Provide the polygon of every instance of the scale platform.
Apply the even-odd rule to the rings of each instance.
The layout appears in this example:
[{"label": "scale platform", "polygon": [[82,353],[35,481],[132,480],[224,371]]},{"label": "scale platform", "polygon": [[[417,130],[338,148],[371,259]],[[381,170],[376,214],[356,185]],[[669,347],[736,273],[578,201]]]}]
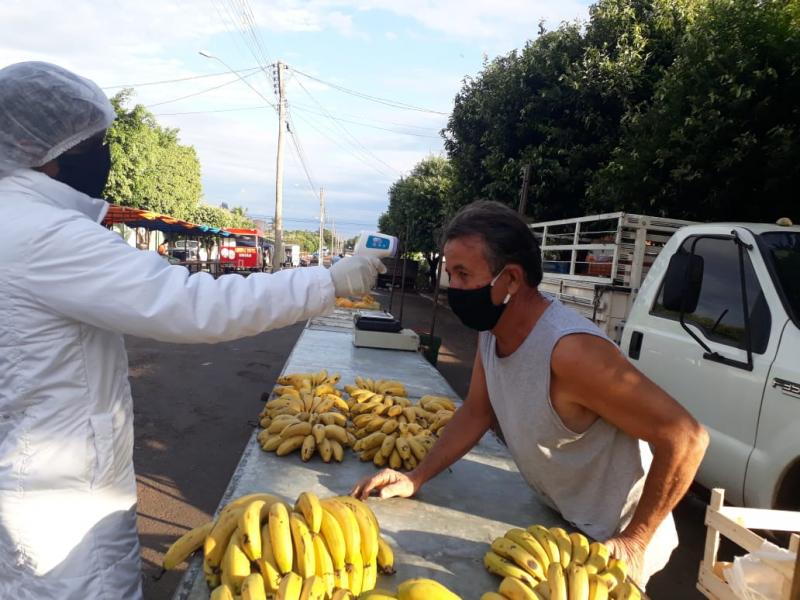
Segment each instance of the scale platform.
[{"label": "scale platform", "polygon": [[419,336],[413,330],[402,328],[401,324],[391,314],[380,311],[363,311],[354,315],[353,344],[357,347],[364,347],[408,351],[417,351],[419,347]]}]

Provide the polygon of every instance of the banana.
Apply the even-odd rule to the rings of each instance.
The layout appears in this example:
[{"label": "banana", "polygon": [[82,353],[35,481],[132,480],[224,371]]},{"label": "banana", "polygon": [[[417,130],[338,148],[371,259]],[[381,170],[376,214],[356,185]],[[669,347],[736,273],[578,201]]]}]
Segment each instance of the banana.
[{"label": "banana", "polygon": [[330,600],[353,600],[354,598],[348,589],[340,588],[335,591],[332,596]]},{"label": "banana", "polygon": [[360,595],[358,600],[396,600],[396,596],[391,592],[386,590],[374,589]]},{"label": "banana", "polygon": [[461,600],[460,596],[456,595],[441,584],[433,580],[427,579],[414,579],[403,582],[398,587],[397,594],[398,600]]},{"label": "banana", "polygon": [[551,597],[550,592],[550,588],[547,580],[541,582],[534,587],[534,592],[537,596],[537,598],[541,598],[543,600],[550,600]]},{"label": "banana", "polygon": [[386,415],[390,418],[393,419],[403,414],[403,405],[396,404],[388,408]]},{"label": "banana", "polygon": [[330,447],[332,451],[334,460],[341,463],[344,457],[344,452],[343,445],[338,442],[339,441],[333,440],[328,440]]},{"label": "banana", "polygon": [[398,428],[399,424],[397,420],[393,418],[391,418],[384,421],[381,428],[382,432],[388,435],[394,433]]},{"label": "banana", "polygon": [[297,574],[293,572],[288,572],[282,579],[279,588],[275,597],[276,600],[299,600],[303,585],[303,579]]},{"label": "banana", "polygon": [[202,567],[204,575],[204,578],[209,589],[213,590],[215,588],[221,585],[221,578],[219,574],[219,569],[210,567],[207,562],[203,559]]},{"label": "banana", "polygon": [[499,587],[499,593],[505,598],[509,600],[538,600],[532,589],[519,580],[512,577],[505,577],[502,581]]},{"label": "banana", "polygon": [[628,575],[628,566],[625,560],[612,557],[608,559],[608,570],[614,570],[618,571],[621,575],[620,582],[626,579]]},{"label": "banana", "polygon": [[365,462],[373,460],[375,455],[380,451],[380,445],[371,449],[362,451],[359,456],[360,460]]},{"label": "banana", "polygon": [[398,437],[395,443],[395,447],[399,454],[402,459],[406,460],[410,459],[412,455],[411,448],[409,444],[408,439],[404,437]]},{"label": "banana", "polygon": [[171,545],[165,554],[162,563],[162,569],[167,570],[173,569],[183,562],[192,554],[203,546],[206,538],[212,530],[214,526],[214,521],[210,521],[200,526],[192,529],[184,534]]},{"label": "banana", "polygon": [[219,567],[226,549],[233,533],[237,529],[238,519],[243,509],[238,506],[230,507],[230,505],[222,510],[213,528],[204,541],[204,552],[205,560],[211,568]]},{"label": "banana", "polygon": [[343,568],[338,570],[334,570],[334,589],[347,589],[349,593],[349,577],[345,568]]},{"label": "banana", "polygon": [[344,427],[334,424],[330,425],[325,425],[325,437],[329,439],[334,440],[342,444],[346,444],[348,440],[347,433]]},{"label": "banana", "polygon": [[527,531],[532,534],[546,551],[551,562],[556,562],[560,564],[560,552],[557,542],[548,529],[541,525],[533,525],[527,528]]},{"label": "banana", "polygon": [[572,547],[572,542],[567,531],[560,527],[551,527],[549,530],[556,542],[559,549],[559,555],[560,563],[565,570],[568,567],[571,561]]},{"label": "banana", "polygon": [[316,386],[313,391],[314,396],[320,397],[326,394],[330,394],[335,395],[337,391],[335,387],[329,384],[323,383]]},{"label": "banana", "polygon": [[325,439],[325,427],[322,423],[318,423],[312,426],[312,434],[317,445],[320,444],[323,439]]},{"label": "banana", "polygon": [[589,579],[588,574],[583,565],[575,563],[567,567],[566,575],[568,586],[568,600],[590,600],[589,595]]},{"label": "banana", "polygon": [[301,447],[306,438],[306,434],[303,434],[283,439],[276,451],[277,456],[283,456],[288,454]]},{"label": "banana", "polygon": [[291,424],[280,433],[281,438],[285,440],[298,436],[306,436],[312,433],[312,425],[307,421],[302,421]]},{"label": "banana", "polygon": [[375,453],[373,457],[373,462],[376,467],[381,468],[387,464],[388,460],[380,451],[379,448]]},{"label": "banana", "polygon": [[397,439],[396,435],[387,434],[381,445],[380,454],[388,459],[391,455],[394,449],[396,440]]},{"label": "banana", "polygon": [[252,573],[243,580],[241,587],[241,592],[242,600],[266,600],[265,585],[263,578],[259,573]]},{"label": "banana", "polygon": [[249,559],[254,561],[261,558],[261,519],[268,515],[270,505],[262,500],[254,500],[244,508],[238,520],[238,527],[241,538],[241,544],[242,548]]},{"label": "banana", "polygon": [[569,533],[569,537],[572,544],[572,552],[571,561],[580,564],[584,564],[589,555],[589,542],[585,535],[578,532]]},{"label": "banana", "polygon": [[349,566],[348,574],[349,590],[355,595],[359,595],[362,591],[364,580],[364,567],[363,560],[359,552],[353,556],[353,560]]},{"label": "banana", "polygon": [[315,452],[316,448],[316,444],[314,436],[310,434],[305,437],[305,438],[301,447],[301,460],[305,462],[309,461],[313,456]]},{"label": "banana", "polygon": [[244,552],[241,546],[239,532],[235,531],[232,535],[221,564],[221,575],[222,583],[229,586],[237,595],[240,591],[243,580],[251,573],[250,560]]},{"label": "banana", "polygon": [[402,459],[397,449],[394,449],[392,453],[389,458],[389,464],[390,468],[397,470],[402,466]]},{"label": "banana", "polygon": [[549,565],[550,561],[549,556],[537,539],[527,531],[519,528],[515,528],[507,531],[504,536],[520,546],[530,554],[537,560],[545,571]]},{"label": "banana", "polygon": [[289,513],[285,504],[279,502],[274,504],[270,507],[268,525],[272,550],[278,570],[284,575],[292,570],[294,558],[294,554]]},{"label": "banana", "polygon": [[323,512],[320,533],[324,540],[329,551],[335,571],[340,571],[344,569],[347,552],[347,548],[343,531],[341,526],[333,514],[323,505]]},{"label": "banana", "polygon": [[320,455],[325,463],[329,463],[333,456],[333,452],[332,441],[326,438],[322,442],[319,446],[319,451]]},{"label": "banana", "polygon": [[257,566],[261,574],[267,591],[274,593],[277,591],[282,576],[277,566],[272,548],[268,523],[263,526],[261,533],[261,558],[256,561]]},{"label": "banana", "polygon": [[369,509],[360,502],[356,503],[346,503],[353,513],[358,524],[361,546],[361,554],[365,568],[375,564],[379,549],[378,539],[379,537],[379,531],[376,525],[377,522]]},{"label": "banana", "polygon": [[636,586],[631,581],[625,581],[625,582],[616,587],[610,594],[610,598],[614,600],[641,600],[641,594]]},{"label": "banana", "polygon": [[550,590],[550,600],[568,600],[567,589],[567,585],[563,569],[558,561],[552,561],[548,568],[547,575],[547,580]]},{"label": "banana", "polygon": [[[347,505],[339,501],[327,499],[322,502],[323,508],[333,516],[340,526],[345,544],[346,548],[345,557],[345,564],[355,564],[356,560],[361,563],[361,548],[360,529],[354,513]],[[354,591],[351,584],[350,589]]]},{"label": "banana", "polygon": [[364,566],[364,572],[362,586],[362,592],[373,590],[377,585],[378,569],[377,565],[374,560],[373,563]]},{"label": "banana", "polygon": [[278,435],[286,428],[290,425],[301,422],[295,417],[291,417],[289,418],[276,418],[266,430],[270,435]]},{"label": "banana", "polygon": [[312,533],[319,533],[321,527],[323,510],[318,497],[312,492],[302,492],[298,497],[295,505],[294,510],[302,514],[309,528]]},{"label": "banana", "polygon": [[347,423],[347,418],[342,414],[335,412],[327,412],[320,415],[320,420],[322,424],[327,425],[338,425],[341,427],[345,427]]},{"label": "banana", "polygon": [[312,538],[310,532],[306,523],[302,516],[296,513],[290,513],[290,526],[295,552],[295,560],[294,569],[301,577],[306,578],[315,574],[316,562]]},{"label": "banana", "polygon": [[314,535],[312,539],[315,557],[315,574],[323,578],[325,584],[327,596],[330,596],[334,588],[335,583],[334,578],[334,568],[330,554],[321,535]]},{"label": "banana", "polygon": [[607,600],[609,595],[609,587],[607,584],[599,575],[592,574],[588,576],[589,588],[589,600]]},{"label": "banana", "polygon": [[275,452],[280,447],[284,440],[278,435],[274,435],[269,438],[263,445],[262,443],[262,449],[268,452]]},{"label": "banana", "polygon": [[418,461],[422,461],[425,457],[427,453],[427,449],[414,437],[408,437],[408,443],[413,455]]},{"label": "banana", "polygon": [[378,544],[377,565],[381,574],[388,575],[392,575],[395,573],[394,564],[394,554],[392,548],[383,536],[378,536]]},{"label": "banana", "polygon": [[380,431],[376,431],[362,439],[361,448],[364,451],[373,449],[374,448],[380,448],[383,441],[386,435]]},{"label": "banana", "polygon": [[210,600],[234,600],[234,595],[231,589],[226,585],[220,585],[213,590],[210,595]]},{"label": "banana", "polygon": [[532,588],[537,584],[536,580],[526,571],[517,566],[512,562],[504,558],[492,551],[485,553],[484,560],[484,564],[489,572],[502,577],[513,577],[519,579]]},{"label": "banana", "polygon": [[494,540],[491,546],[492,551],[501,556],[511,561],[527,572],[538,581],[545,579],[544,569],[533,556],[528,553],[524,549],[507,538],[502,537]]},{"label": "banana", "polygon": [[589,557],[586,559],[585,566],[589,574],[603,572],[606,568],[610,555],[609,548],[600,542],[592,542],[589,547]]},{"label": "banana", "polygon": [[300,596],[300,600],[325,600],[326,592],[326,587],[323,578],[315,575],[312,575],[304,580]]}]

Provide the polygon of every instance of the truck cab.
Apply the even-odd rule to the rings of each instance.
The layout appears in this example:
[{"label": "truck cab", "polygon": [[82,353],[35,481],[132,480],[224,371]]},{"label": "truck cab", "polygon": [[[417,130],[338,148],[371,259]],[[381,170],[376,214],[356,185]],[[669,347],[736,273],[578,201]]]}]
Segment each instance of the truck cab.
[{"label": "truck cab", "polygon": [[707,488],[724,487],[728,501],[745,506],[800,510],[800,350],[800,227],[762,224],[693,224],[677,230],[661,249],[636,295],[622,333],[620,348],[639,369],[683,405],[708,429],[712,439],[696,479]]}]

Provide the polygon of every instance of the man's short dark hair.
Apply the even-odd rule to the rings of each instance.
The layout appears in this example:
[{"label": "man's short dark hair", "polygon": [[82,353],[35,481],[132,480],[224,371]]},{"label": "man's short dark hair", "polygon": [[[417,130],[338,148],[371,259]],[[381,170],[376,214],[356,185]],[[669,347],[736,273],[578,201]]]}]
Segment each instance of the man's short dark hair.
[{"label": "man's short dark hair", "polygon": [[447,225],[442,235],[442,244],[454,239],[469,236],[479,236],[484,240],[485,256],[493,274],[497,274],[507,264],[518,264],[524,269],[526,282],[532,287],[538,286],[542,279],[541,251],[537,240],[529,226],[519,214],[507,206],[495,201],[476,201],[462,208]]}]

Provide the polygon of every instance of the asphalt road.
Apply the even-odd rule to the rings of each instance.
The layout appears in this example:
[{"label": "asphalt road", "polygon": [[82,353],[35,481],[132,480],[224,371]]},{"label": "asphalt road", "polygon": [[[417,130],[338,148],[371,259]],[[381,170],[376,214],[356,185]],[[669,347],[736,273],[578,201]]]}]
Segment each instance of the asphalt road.
[{"label": "asphalt road", "polygon": [[[145,599],[161,600],[170,599],[183,571],[173,571],[156,580],[163,552],[177,536],[209,519],[217,506],[255,424],[261,405],[260,395],[272,385],[302,329],[302,324],[234,342],[215,345],[171,345],[135,338],[127,339],[135,414],[135,462],[139,494],[138,521],[142,550]],[[682,546],[665,571],[653,578],[647,592],[655,600],[692,599],[701,597],[694,587],[705,534],[703,519],[705,504],[691,493],[675,511]],[[464,327],[445,306],[438,310],[435,334],[442,337],[438,368],[462,398],[467,392],[477,335]],[[428,298],[409,294],[403,300],[403,325],[425,332],[431,325],[432,303]],[[401,296],[394,294],[392,312],[399,316]]]}]

